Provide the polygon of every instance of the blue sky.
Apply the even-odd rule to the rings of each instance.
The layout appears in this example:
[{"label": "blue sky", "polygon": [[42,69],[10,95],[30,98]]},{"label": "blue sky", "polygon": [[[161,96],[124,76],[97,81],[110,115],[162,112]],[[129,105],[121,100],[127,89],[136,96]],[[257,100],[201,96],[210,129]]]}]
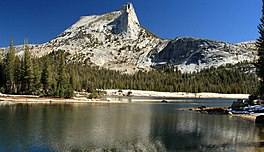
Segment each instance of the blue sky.
[{"label": "blue sky", "polygon": [[8,46],[11,38],[14,38],[16,44],[23,44],[24,38],[29,37],[29,43],[44,43],[54,38],[77,21],[79,17],[84,15],[103,14],[118,9],[124,4],[131,2],[133,3],[141,25],[148,29],[155,34],[162,38],[173,38],[183,36],[197,37],[234,43],[251,40],[258,38],[258,32],[257,28],[261,14],[261,0],[168,0],[164,1],[158,0],[95,0],[21,0],[0,0],[0,47]]}]

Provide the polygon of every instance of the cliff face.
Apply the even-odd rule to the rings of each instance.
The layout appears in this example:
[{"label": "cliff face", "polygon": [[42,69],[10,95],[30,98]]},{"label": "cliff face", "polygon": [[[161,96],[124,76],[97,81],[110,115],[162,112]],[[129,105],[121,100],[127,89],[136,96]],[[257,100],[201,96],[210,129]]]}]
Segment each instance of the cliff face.
[{"label": "cliff face", "polygon": [[[256,59],[256,51],[254,51],[254,41],[246,43],[242,43],[233,45],[228,43],[202,39],[192,38],[177,38],[173,40],[159,38],[140,25],[136,13],[132,4],[130,3],[121,7],[121,9],[102,15],[82,16],[80,20],[67,29],[54,39],[44,44],[36,45],[30,45],[30,48],[34,56],[40,57],[53,51],[62,50],[69,52],[70,56],[67,60],[88,61],[92,64],[115,70],[119,70],[128,73],[132,73],[140,69],[151,69],[152,67],[157,68],[164,66],[169,63],[186,72],[198,71],[204,68],[208,68],[212,66],[219,66],[228,63],[234,64],[246,60],[251,61]],[[22,46],[17,46],[17,50],[20,55],[23,51]]]},{"label": "cliff face", "polygon": [[190,38],[177,38],[177,39],[170,41],[167,46],[160,51],[153,54],[152,62],[154,67],[159,67],[169,63],[177,66],[181,71],[186,72],[198,71],[205,68],[209,68],[212,66],[217,67],[226,64],[234,64],[243,61],[252,61],[257,55],[253,48],[244,43],[244,45],[234,45],[223,42],[208,40],[204,39]]}]

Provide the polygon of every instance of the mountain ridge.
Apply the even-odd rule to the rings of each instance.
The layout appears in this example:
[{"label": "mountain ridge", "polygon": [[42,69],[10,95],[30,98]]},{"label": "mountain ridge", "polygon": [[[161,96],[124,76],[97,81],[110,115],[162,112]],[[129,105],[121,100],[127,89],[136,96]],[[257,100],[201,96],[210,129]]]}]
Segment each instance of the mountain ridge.
[{"label": "mountain ridge", "polygon": [[[87,61],[92,64],[114,70],[118,70],[127,73],[133,73],[139,70],[149,70],[153,68],[160,68],[166,66],[167,64],[171,64],[184,72],[188,72],[199,71],[205,68],[216,67],[230,63],[233,64],[244,61],[254,61],[257,56],[255,49],[254,41],[246,42],[235,44],[205,39],[186,37],[181,37],[173,39],[163,39],[158,37],[143,27],[141,26],[132,3],[127,3],[118,10],[108,13],[100,15],[84,16],[80,17],[80,20],[68,28],[55,38],[48,42],[43,44],[34,45],[30,45],[31,52],[34,56],[39,57],[48,54],[53,51],[64,50],[70,54],[68,60]],[[18,54],[22,54],[24,50],[21,47],[17,47]]]}]

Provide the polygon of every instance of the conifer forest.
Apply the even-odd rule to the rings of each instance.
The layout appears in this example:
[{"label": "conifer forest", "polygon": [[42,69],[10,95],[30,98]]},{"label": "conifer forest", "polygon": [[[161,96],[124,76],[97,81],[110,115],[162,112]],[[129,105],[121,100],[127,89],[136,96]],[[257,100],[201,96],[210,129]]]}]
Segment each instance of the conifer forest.
[{"label": "conifer forest", "polygon": [[139,71],[133,74],[125,74],[120,72],[107,69],[93,65],[88,61],[80,62],[67,60],[68,53],[62,50],[60,50],[38,58],[31,56],[27,41],[24,46],[24,54],[19,56],[16,52],[13,41],[11,41],[9,49],[5,53],[2,51],[0,62],[0,92],[10,94],[21,94],[45,96],[60,97],[73,97],[75,91],[81,91],[94,92],[98,89],[122,89],[145,90],[172,92],[186,92],[193,93],[208,92],[233,94],[243,93],[250,94],[255,92],[259,84],[256,74],[256,69],[253,63],[244,62],[233,65],[230,64],[223,66],[217,68],[213,67],[196,72],[190,73],[183,73],[172,65],[168,65],[159,69],[153,69],[149,71]]}]

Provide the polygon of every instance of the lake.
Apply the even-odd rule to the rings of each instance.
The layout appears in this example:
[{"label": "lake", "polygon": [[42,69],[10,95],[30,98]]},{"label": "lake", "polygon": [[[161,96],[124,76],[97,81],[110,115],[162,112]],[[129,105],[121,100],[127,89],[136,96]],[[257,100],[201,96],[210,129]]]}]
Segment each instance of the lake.
[{"label": "lake", "polygon": [[[229,152],[244,151],[255,151],[257,152],[264,151],[264,126],[257,125],[250,121],[235,117],[230,117],[223,115],[206,115],[193,112],[178,110],[182,108],[197,107],[202,105],[209,106],[231,106],[232,100],[228,99],[166,99],[175,102],[171,103],[167,103],[151,102],[154,100],[161,100],[158,98],[119,98],[116,100],[130,100],[132,103],[124,104],[116,104],[96,105],[84,104],[62,105],[33,105],[27,104],[0,106],[0,151],[94,151],[98,152],[103,151],[193,151],[225,151]],[[147,102],[139,102],[139,100],[144,100]]]}]

